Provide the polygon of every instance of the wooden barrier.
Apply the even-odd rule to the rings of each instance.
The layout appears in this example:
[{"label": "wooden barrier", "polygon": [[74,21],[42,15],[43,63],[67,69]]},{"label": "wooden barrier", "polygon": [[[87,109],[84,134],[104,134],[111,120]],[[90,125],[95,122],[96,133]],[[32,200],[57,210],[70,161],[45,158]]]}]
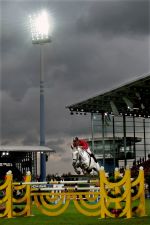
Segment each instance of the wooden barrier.
[{"label": "wooden barrier", "polygon": [[3,195],[0,201],[1,209],[2,212],[0,214],[0,218],[2,217],[6,217],[11,218],[12,216],[12,175],[11,171],[8,171],[5,178],[5,182],[0,186],[0,190],[3,194]]},{"label": "wooden barrier", "polygon": [[[87,216],[98,216],[102,218],[109,217],[122,217],[131,218],[135,214],[138,216],[145,216],[145,205],[144,182],[144,172],[142,167],[140,168],[138,177],[133,180],[131,179],[130,170],[128,167],[122,177],[118,169],[115,170],[114,175],[114,182],[110,181],[107,177],[103,167],[101,167],[99,174],[99,179],[95,180],[67,181],[59,181],[37,182],[31,182],[31,175],[29,171],[27,174],[24,182],[12,182],[12,174],[9,172],[7,173],[5,183],[0,186],[0,190],[4,190],[6,195],[0,200],[0,204],[5,203],[5,209],[3,213],[0,213],[0,217],[8,217],[8,218],[20,216],[31,216],[32,203],[34,202],[39,210],[46,215],[51,216],[57,216],[63,213],[68,207],[70,202],[72,201],[79,212]],[[15,206],[19,204],[25,205],[20,209],[16,210]],[[137,207],[133,206],[133,202],[137,201]]]}]

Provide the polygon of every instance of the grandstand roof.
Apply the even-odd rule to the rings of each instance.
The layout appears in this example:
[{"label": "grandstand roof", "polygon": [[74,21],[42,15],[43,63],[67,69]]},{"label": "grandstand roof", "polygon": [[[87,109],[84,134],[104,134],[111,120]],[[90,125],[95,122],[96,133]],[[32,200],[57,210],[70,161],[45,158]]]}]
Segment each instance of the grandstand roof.
[{"label": "grandstand roof", "polygon": [[53,152],[55,151],[49,148],[50,147],[42,146],[14,146],[4,145],[0,145],[0,152],[8,151],[9,152]]},{"label": "grandstand roof", "polygon": [[106,113],[104,112],[110,113],[116,115],[122,114],[147,117],[150,117],[150,106],[149,102],[150,96],[150,74],[144,74],[133,79],[135,80],[131,80],[127,83],[125,83],[113,89],[108,91],[104,91],[96,96],[89,98],[86,100],[67,106],[65,107],[70,110],[71,114],[76,113]]}]

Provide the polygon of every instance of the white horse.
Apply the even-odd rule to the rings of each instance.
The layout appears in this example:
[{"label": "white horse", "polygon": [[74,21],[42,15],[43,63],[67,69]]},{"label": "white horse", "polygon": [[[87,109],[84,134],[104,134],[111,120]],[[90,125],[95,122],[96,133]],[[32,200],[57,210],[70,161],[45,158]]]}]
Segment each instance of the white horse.
[{"label": "white horse", "polygon": [[93,175],[98,173],[100,169],[100,167],[97,161],[96,163],[95,160],[90,155],[88,152],[79,147],[75,148],[72,148],[72,156],[73,162],[72,164],[76,173],[79,174],[81,173],[79,169],[80,168],[82,170],[83,174],[89,174]]}]

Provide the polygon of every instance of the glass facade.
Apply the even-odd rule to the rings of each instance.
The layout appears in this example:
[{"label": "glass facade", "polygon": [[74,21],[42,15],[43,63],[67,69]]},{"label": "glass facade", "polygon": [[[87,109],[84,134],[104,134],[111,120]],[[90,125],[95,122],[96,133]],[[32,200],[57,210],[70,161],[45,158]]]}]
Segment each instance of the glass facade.
[{"label": "glass facade", "polygon": [[146,160],[150,151],[150,118],[136,117],[132,116],[132,117],[124,115],[116,116],[108,114],[103,114],[93,113],[91,115],[92,137],[89,141],[90,146],[97,158],[106,168],[106,163],[110,164],[110,160],[114,167],[118,166],[119,161],[123,161],[125,167],[129,162]]}]

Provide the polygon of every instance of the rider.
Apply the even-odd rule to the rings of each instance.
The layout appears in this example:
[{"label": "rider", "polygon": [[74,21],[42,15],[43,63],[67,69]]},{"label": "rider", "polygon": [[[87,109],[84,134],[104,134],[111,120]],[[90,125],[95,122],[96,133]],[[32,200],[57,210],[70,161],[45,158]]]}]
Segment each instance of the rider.
[{"label": "rider", "polygon": [[77,137],[76,136],[73,140],[73,146],[70,147],[74,148],[72,147],[78,147],[79,146],[80,147],[85,151],[93,158],[96,163],[97,163],[97,160],[94,155],[91,151],[89,147],[89,143],[88,145],[87,141],[83,140],[85,139],[80,139]]}]

